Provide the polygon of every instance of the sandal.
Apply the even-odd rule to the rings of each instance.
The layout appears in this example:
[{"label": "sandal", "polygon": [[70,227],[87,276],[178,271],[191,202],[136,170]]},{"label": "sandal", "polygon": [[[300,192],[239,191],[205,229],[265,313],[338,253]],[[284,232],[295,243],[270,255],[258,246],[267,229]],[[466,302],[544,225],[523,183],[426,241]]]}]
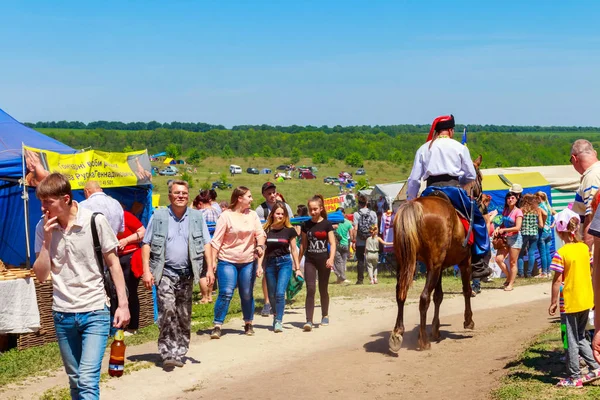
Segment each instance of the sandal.
[{"label": "sandal", "polygon": [[504,291],[513,291],[514,289],[512,286],[508,285],[504,288]]}]

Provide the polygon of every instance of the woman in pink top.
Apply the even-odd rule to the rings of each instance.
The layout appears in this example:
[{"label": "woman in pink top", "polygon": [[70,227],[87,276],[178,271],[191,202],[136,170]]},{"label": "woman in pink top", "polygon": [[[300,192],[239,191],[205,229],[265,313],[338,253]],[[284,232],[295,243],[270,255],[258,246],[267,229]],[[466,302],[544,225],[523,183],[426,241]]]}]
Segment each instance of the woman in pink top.
[{"label": "woman in pink top", "polygon": [[[266,236],[259,218],[255,211],[249,209],[253,200],[250,190],[246,187],[240,186],[233,190],[229,209],[224,210],[217,222],[211,244],[216,251],[218,261],[216,271],[219,284],[219,294],[215,304],[214,313],[214,327],[211,333],[211,339],[219,339],[221,335],[221,327],[227,314],[230,302],[237,284],[241,301],[242,311],[245,323],[245,334],[254,335],[253,324],[254,306],[253,289],[255,277],[262,277],[262,267],[254,261],[264,255]],[[207,271],[207,278],[209,282],[214,282],[214,271]]]},{"label": "woman in pink top", "polygon": [[[504,291],[512,291],[514,282],[517,274],[517,262],[522,245],[522,237],[520,232],[523,218],[523,212],[517,206],[518,199],[515,193],[509,192],[506,196],[502,215],[503,221],[500,227],[496,229],[495,234],[506,235],[508,247],[498,250],[496,257],[496,262],[506,276],[506,280],[504,283]],[[510,257],[510,269],[509,271],[504,261],[508,254]]]}]

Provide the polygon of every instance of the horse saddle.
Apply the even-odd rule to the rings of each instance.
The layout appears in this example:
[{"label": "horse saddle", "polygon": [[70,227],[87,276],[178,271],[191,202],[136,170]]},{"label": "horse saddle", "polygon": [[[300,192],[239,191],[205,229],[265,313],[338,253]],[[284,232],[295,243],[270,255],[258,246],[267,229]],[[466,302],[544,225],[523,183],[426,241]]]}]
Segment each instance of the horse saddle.
[{"label": "horse saddle", "polygon": [[[461,212],[454,206],[450,198],[447,194],[440,190],[435,189],[426,195],[427,198],[431,196],[438,197],[444,199],[452,204],[456,212],[459,219],[465,230],[465,232],[469,232],[469,219]],[[473,245],[474,241],[474,232],[471,230],[468,241],[468,245]]]}]

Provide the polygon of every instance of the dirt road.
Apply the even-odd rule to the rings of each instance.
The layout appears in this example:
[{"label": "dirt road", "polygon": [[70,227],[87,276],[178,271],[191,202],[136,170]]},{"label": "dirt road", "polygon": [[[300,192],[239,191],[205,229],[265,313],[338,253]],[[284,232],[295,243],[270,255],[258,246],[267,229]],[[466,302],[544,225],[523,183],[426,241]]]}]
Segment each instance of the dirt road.
[{"label": "dirt road", "polygon": [[[370,298],[359,300],[333,299],[330,312],[331,324],[326,327],[318,327],[308,334],[301,331],[304,320],[304,309],[288,310],[284,319],[284,334],[274,334],[270,329],[270,319],[259,317],[255,320],[256,334],[253,338],[242,335],[242,322],[236,319],[225,325],[224,334],[220,340],[210,340],[206,331],[193,338],[186,366],[167,372],[156,366],[134,372],[119,379],[111,379],[102,385],[102,399],[206,399],[295,398],[383,399],[387,398],[486,399],[503,374],[506,363],[517,356],[529,341],[550,325],[546,310],[549,300],[549,284],[516,287],[514,291],[487,290],[473,300],[475,331],[463,330],[464,301],[462,296],[446,297],[441,308],[442,342],[433,343],[430,352],[417,351],[418,304],[407,304],[405,320],[407,331],[402,349],[397,356],[388,352],[388,335],[395,321],[396,305],[391,299]],[[156,361],[156,344],[151,343],[128,350],[130,359]],[[31,398],[53,382],[66,383],[64,373],[41,383],[35,393],[24,389],[19,395]]]}]

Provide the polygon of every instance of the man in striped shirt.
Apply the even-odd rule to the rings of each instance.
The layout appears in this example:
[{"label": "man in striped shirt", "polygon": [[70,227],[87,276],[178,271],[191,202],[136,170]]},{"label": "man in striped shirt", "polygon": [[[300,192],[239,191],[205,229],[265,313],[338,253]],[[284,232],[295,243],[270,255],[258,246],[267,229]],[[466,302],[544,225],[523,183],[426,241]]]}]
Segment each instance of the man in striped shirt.
[{"label": "man in striped shirt", "polygon": [[589,227],[592,220],[592,202],[600,186],[600,163],[598,159],[597,154],[592,145],[588,140],[580,139],[574,142],[571,149],[570,161],[576,171],[582,175],[581,182],[576,194],[572,210],[578,214],[583,222],[583,237],[585,242],[591,250],[594,241],[592,236],[588,232]]}]

